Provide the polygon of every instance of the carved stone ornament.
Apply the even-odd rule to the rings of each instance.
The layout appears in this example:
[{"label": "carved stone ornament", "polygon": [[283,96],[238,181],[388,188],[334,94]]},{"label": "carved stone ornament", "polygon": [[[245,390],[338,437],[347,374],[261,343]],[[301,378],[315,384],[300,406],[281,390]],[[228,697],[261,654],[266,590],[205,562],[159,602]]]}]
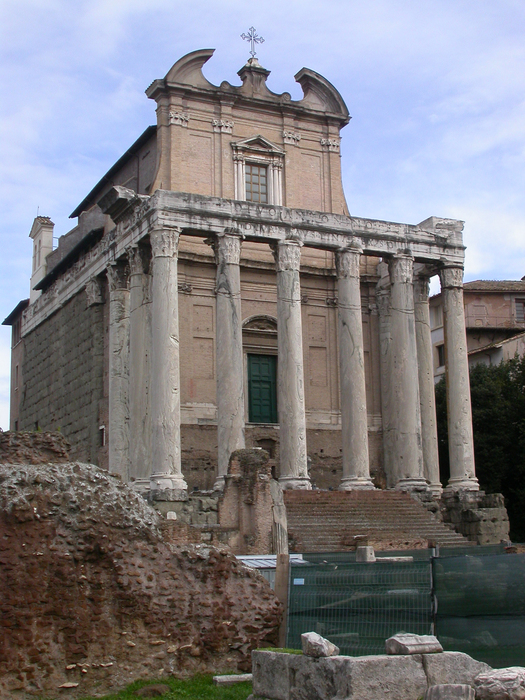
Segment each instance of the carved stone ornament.
[{"label": "carved stone ornament", "polygon": [[182,112],[177,112],[169,111],[169,123],[175,125],[186,127],[188,126],[189,118],[189,114]]},{"label": "carved stone ornament", "polygon": [[299,271],[300,267],[300,259],[302,243],[295,241],[280,241],[274,246],[272,246],[277,267],[277,272],[286,271]]},{"label": "carved stone ornament", "polygon": [[335,257],[337,276],[341,278],[354,277],[359,277],[360,273],[360,264],[361,254],[359,250],[346,249],[337,251]]},{"label": "carved stone ornament", "polygon": [[110,292],[114,292],[120,290],[128,290],[129,272],[129,267],[127,262],[117,261],[108,265],[107,270],[108,283]]},{"label": "carved stone ornament", "polygon": [[144,272],[144,263],[143,256],[142,252],[138,246],[132,246],[127,249],[128,258],[130,269],[130,275],[143,274]]},{"label": "carved stone ornament", "polygon": [[419,275],[415,275],[414,278],[414,296],[416,300],[423,303],[428,302],[430,285],[430,281],[428,277]]},{"label": "carved stone ornament", "polygon": [[104,304],[101,282],[99,278],[95,277],[88,281],[85,288],[87,300],[87,307],[89,307],[100,304]]},{"label": "carved stone ornament", "polygon": [[326,298],[325,301],[326,305],[332,307],[336,307],[338,304],[338,298],[336,297],[328,297],[330,298]]},{"label": "carved stone ornament", "polygon": [[284,130],[283,133],[284,144],[294,145],[298,145],[299,142],[301,138],[300,134],[298,133]]},{"label": "carved stone ornament", "polygon": [[406,255],[393,256],[389,262],[389,270],[391,283],[411,284],[413,280],[413,257]]},{"label": "carved stone ornament", "polygon": [[191,294],[193,289],[192,285],[189,283],[179,283],[178,286],[178,291],[181,293],[187,294]]},{"label": "carved stone ornament", "polygon": [[340,148],[340,139],[336,138],[321,138],[320,141],[321,146],[325,148],[329,151],[335,152],[339,152]]},{"label": "carved stone ornament", "polygon": [[439,270],[439,275],[442,288],[463,288],[463,267],[445,267]]},{"label": "carved stone ornament", "polygon": [[232,134],[234,123],[233,121],[218,119],[212,119],[213,132],[219,132]]},{"label": "carved stone ornament", "polygon": [[153,257],[173,257],[177,256],[180,231],[179,229],[171,228],[165,228],[161,229],[156,229],[150,232],[150,240]]},{"label": "carved stone ornament", "polygon": [[240,261],[241,245],[241,239],[239,235],[224,234],[216,237],[216,243],[215,248],[218,265],[222,263],[239,265]]}]

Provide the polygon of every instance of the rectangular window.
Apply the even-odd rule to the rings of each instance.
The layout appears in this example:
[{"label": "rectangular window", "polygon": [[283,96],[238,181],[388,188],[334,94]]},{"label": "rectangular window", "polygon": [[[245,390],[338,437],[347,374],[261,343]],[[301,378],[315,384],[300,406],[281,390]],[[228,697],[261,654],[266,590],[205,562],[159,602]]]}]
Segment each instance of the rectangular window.
[{"label": "rectangular window", "polygon": [[516,323],[525,323],[525,299],[515,299],[516,317]]},{"label": "rectangular window", "polygon": [[249,201],[264,203],[268,203],[267,182],[267,167],[261,166],[246,163],[245,169],[246,200]]},{"label": "rectangular window", "polygon": [[443,344],[436,346],[436,347],[438,359],[438,367],[441,367],[445,365],[445,348],[444,344]]},{"label": "rectangular window", "polygon": [[14,380],[14,389],[17,390],[18,390],[19,386],[19,364],[15,365]]}]

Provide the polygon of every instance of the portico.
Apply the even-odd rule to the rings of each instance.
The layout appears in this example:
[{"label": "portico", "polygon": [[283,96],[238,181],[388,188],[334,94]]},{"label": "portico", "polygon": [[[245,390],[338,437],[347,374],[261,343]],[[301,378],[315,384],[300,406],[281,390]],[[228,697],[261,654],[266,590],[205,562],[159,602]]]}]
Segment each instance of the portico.
[{"label": "portico", "polygon": [[[121,269],[126,269],[130,249],[139,244],[151,247],[150,272],[142,268],[142,288],[151,288],[151,359],[149,405],[151,424],[145,444],[150,444],[148,469],[151,490],[161,497],[184,497],[186,486],[180,463],[180,377],[178,331],[177,245],[180,236],[207,238],[216,253],[216,324],[215,357],[217,392],[218,489],[222,484],[231,452],[244,446],[245,426],[240,268],[243,241],[265,243],[274,251],[276,271],[278,345],[278,377],[277,392],[280,444],[280,482],[284,488],[311,489],[307,460],[300,275],[302,251],[314,248],[335,253],[337,294],[339,374],[343,472],[340,489],[374,489],[369,467],[367,402],[360,283],[360,262],[365,255],[382,259],[382,275],[377,292],[379,312],[384,460],[388,488],[440,492],[432,387],[426,379],[432,375],[428,319],[428,278],[439,273],[445,293],[445,324],[448,336],[447,366],[453,376],[448,385],[449,406],[460,407],[449,412],[451,472],[450,489],[478,490],[474,468],[466,348],[459,334],[464,329],[462,291],[463,258],[462,221],[431,218],[415,226],[164,191],[147,197],[116,186],[98,204],[117,224],[113,254]],[[110,403],[110,409],[122,413],[122,401],[130,408],[128,426],[139,425],[142,403],[125,398],[134,386],[121,387],[121,369],[117,364],[109,373],[122,398]],[[133,464],[137,450],[124,451],[134,438],[117,433],[116,451],[120,465],[129,459],[129,472],[144,475],[144,467]],[[146,315],[119,313],[119,334],[127,323],[129,338],[141,338]],[[103,271],[104,252],[94,258],[91,277]],[[109,302],[122,308],[121,295]]]}]

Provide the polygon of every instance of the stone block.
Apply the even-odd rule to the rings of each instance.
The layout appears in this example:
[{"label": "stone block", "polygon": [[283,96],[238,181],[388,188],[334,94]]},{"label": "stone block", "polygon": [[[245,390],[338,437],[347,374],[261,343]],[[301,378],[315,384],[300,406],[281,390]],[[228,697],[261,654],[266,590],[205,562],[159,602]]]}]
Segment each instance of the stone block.
[{"label": "stone block", "polygon": [[508,668],[491,670],[480,674],[475,680],[474,684],[477,700],[525,700],[525,667],[510,667]]},{"label": "stone block", "polygon": [[320,635],[314,632],[309,632],[301,635],[302,650],[304,655],[315,658],[324,657],[331,657],[339,654],[339,648],[334,644]]},{"label": "stone block", "polygon": [[217,686],[227,686],[236,684],[242,682],[251,682],[253,677],[251,673],[247,673],[243,674],[234,674],[217,676],[213,676],[213,684]]},{"label": "stone block", "polygon": [[443,648],[437,638],[432,635],[420,635],[400,633],[386,640],[386,653],[390,655],[428,654],[438,652],[443,652]]},{"label": "stone block", "polygon": [[428,680],[429,686],[445,684],[464,684],[473,685],[476,677],[480,674],[491,670],[490,666],[474,659],[467,654],[460,652],[447,652],[444,653],[423,655],[423,664]]},{"label": "stone block", "polygon": [[470,685],[462,684],[442,684],[432,686],[425,692],[424,700],[475,700],[475,691]]},{"label": "stone block", "polygon": [[356,562],[375,562],[376,560],[374,549],[372,546],[358,546],[356,549]]}]

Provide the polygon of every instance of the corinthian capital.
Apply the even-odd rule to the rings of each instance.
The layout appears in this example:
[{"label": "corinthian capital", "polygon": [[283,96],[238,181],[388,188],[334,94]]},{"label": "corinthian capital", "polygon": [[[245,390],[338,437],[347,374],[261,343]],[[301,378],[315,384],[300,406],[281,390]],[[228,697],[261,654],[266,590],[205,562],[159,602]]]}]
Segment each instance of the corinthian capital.
[{"label": "corinthian capital", "polygon": [[290,240],[283,241],[279,241],[273,248],[274,255],[278,272],[291,270],[295,271],[299,271],[300,267],[300,258],[302,243],[298,241]]},{"label": "corinthian capital", "polygon": [[338,250],[335,257],[337,276],[340,278],[346,278],[351,277],[358,278],[360,274],[360,268],[361,250],[358,248],[343,248],[345,249]]},{"label": "corinthian capital", "polygon": [[463,268],[460,266],[445,266],[439,270],[439,275],[442,289],[451,288],[463,288]]},{"label": "corinthian capital", "polygon": [[107,267],[107,274],[110,293],[120,290],[125,290],[128,288],[129,272],[129,267],[127,262],[119,260],[112,263]]},{"label": "corinthian capital", "polygon": [[240,263],[241,245],[241,236],[234,234],[224,234],[216,237],[216,241],[214,247],[217,263],[220,264],[224,263],[229,264],[234,264],[238,265]]},{"label": "corinthian capital", "polygon": [[413,266],[414,260],[412,256],[407,254],[400,254],[391,258],[388,264],[391,283],[393,284],[397,283],[406,284],[413,282]]},{"label": "corinthian capital", "polygon": [[150,232],[150,240],[153,257],[176,257],[178,252],[178,248],[180,229],[172,228],[158,228]]}]

